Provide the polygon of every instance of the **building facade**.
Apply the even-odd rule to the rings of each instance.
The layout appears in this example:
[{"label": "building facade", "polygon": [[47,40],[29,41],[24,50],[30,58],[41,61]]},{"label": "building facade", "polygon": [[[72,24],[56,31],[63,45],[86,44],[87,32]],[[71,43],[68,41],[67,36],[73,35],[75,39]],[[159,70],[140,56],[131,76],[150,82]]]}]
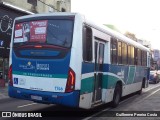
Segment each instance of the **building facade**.
[{"label": "building facade", "polygon": [[57,12],[70,12],[71,10],[71,1],[69,0],[0,0],[0,79],[4,79],[7,81],[8,72],[9,54],[10,46],[11,34],[13,22],[16,16],[17,17],[22,16],[30,14],[42,13]]},{"label": "building facade", "polygon": [[147,48],[151,49],[151,42],[146,40],[138,39],[137,38],[137,42],[145,46],[145,47],[149,47]]},{"label": "building facade", "polygon": [[158,61],[158,60],[160,57],[160,50],[156,49],[153,49],[153,59],[154,61]]},{"label": "building facade", "polygon": [[71,10],[71,0],[0,0],[0,2],[5,2],[15,6],[26,10],[34,13],[40,13],[55,12],[70,12]]}]

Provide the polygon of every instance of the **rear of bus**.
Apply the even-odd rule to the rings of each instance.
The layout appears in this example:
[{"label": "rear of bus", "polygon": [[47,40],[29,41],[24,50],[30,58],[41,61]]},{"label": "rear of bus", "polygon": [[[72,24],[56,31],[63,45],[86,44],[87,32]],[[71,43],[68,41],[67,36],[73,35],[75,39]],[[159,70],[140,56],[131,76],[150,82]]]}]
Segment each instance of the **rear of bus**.
[{"label": "rear of bus", "polygon": [[79,91],[75,89],[75,82],[76,74],[74,69],[70,65],[72,47],[74,26],[75,15],[52,15],[48,16],[40,15],[33,15],[28,17],[26,16],[15,19],[14,28],[12,34],[11,48],[10,55],[9,83],[9,96],[20,99],[24,99],[42,103],[51,104],[49,103],[65,105],[74,107],[78,107],[79,97]]}]

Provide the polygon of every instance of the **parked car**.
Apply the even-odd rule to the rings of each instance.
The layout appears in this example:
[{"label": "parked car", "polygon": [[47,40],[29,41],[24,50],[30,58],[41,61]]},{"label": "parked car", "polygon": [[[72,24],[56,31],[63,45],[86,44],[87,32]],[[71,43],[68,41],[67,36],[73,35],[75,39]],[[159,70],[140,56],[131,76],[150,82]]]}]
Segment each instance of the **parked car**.
[{"label": "parked car", "polygon": [[150,74],[149,83],[155,83],[155,84],[159,82],[160,80],[160,71],[155,71],[157,70],[153,71],[150,71]]}]

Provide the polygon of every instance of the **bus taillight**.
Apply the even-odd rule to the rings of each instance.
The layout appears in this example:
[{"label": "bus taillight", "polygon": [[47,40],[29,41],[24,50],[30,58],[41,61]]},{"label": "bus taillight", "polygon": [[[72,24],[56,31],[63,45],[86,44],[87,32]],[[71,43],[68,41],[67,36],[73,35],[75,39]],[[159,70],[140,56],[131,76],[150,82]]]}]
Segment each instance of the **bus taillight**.
[{"label": "bus taillight", "polygon": [[12,86],[13,86],[13,85],[12,72],[12,64],[9,69],[8,75],[9,81],[9,85]]},{"label": "bus taillight", "polygon": [[66,88],[65,92],[72,92],[75,88],[75,72],[70,68],[68,73],[68,77],[67,81]]},{"label": "bus taillight", "polygon": [[36,45],[33,47],[38,48],[42,48],[42,46],[40,45]]}]

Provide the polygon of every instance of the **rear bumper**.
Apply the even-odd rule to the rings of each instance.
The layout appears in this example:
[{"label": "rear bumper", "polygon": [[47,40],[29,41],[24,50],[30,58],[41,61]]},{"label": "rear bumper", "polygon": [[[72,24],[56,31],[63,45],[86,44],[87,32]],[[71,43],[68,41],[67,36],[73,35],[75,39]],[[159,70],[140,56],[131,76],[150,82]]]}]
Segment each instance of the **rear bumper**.
[{"label": "rear bumper", "polygon": [[159,81],[159,79],[155,79],[157,78],[153,79],[149,79],[149,83],[153,83],[154,82]]},{"label": "rear bumper", "polygon": [[[79,91],[76,91],[68,93],[60,93],[50,92],[38,91],[25,89],[13,87],[14,86],[8,86],[8,95],[11,97],[21,99],[29,100],[34,101],[39,103],[52,104],[59,104],[67,106],[76,107],[80,106],[79,105],[79,101],[80,93]],[[36,100],[31,98],[31,95],[36,96],[38,96],[42,98],[42,100]]]}]

